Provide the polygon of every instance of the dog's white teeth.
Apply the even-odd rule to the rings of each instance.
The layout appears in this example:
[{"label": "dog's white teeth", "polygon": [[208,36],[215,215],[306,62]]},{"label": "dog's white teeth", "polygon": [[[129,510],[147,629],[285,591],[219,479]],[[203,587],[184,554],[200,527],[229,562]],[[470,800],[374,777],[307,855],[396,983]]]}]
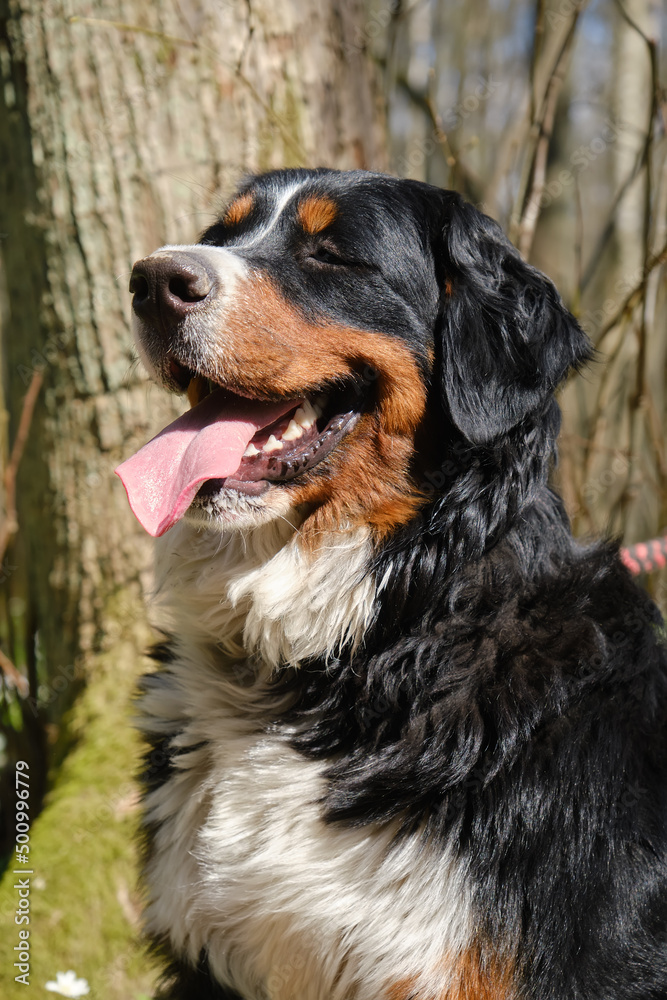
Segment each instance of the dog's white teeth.
[{"label": "dog's white teeth", "polygon": [[291,441],[297,439],[303,435],[303,428],[293,419],[291,419],[285,431],[281,436],[283,441]]},{"label": "dog's white teeth", "polygon": [[244,452],[244,457],[253,457],[261,453],[252,443],[250,443]]},{"label": "dog's white teeth", "polygon": [[306,414],[303,408],[299,407],[296,411],[293,419],[300,427],[305,428],[312,426],[312,421],[308,425]]},{"label": "dog's white teeth", "polygon": [[279,450],[283,449],[283,443],[275,437],[272,433],[264,445],[262,449],[263,453],[270,453]]},{"label": "dog's white teeth", "polygon": [[303,406],[297,409],[294,416],[296,423],[305,429],[310,429],[318,418],[318,414],[308,400],[305,400]]}]

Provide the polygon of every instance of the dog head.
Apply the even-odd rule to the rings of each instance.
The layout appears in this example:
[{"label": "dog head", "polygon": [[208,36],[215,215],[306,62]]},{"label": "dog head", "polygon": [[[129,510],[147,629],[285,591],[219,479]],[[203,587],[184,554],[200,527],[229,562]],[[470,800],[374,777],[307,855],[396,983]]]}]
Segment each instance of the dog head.
[{"label": "dog head", "polygon": [[168,390],[186,392],[193,408],[120,469],[136,513],[153,534],[162,534],[181,516],[209,528],[249,527],[299,510],[305,532],[364,523],[378,539],[387,536],[422,512],[441,510],[458,474],[507,450],[535,449],[535,428],[547,428],[539,446],[548,458],[557,428],[553,391],[569,369],[588,356],[588,342],[548,279],[523,261],[496,224],[451,192],[374,173],[321,170],[277,171],[249,180],[196,245],[163,247],[134,265],[130,285],[138,350],[151,375]]}]

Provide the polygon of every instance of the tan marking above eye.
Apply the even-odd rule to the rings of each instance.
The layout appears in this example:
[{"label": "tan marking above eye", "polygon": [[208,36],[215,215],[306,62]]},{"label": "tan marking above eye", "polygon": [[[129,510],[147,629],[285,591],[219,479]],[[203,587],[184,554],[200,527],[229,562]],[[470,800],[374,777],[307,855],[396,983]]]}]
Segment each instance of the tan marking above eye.
[{"label": "tan marking above eye", "polygon": [[245,219],[249,215],[253,208],[255,203],[255,198],[253,192],[246,192],[233,200],[226,210],[223,217],[223,222],[227,225],[237,225]]},{"label": "tan marking above eye", "polygon": [[319,233],[331,224],[337,216],[338,208],[335,202],[327,196],[311,195],[302,199],[299,203],[297,211],[297,220],[306,232],[312,235]]}]

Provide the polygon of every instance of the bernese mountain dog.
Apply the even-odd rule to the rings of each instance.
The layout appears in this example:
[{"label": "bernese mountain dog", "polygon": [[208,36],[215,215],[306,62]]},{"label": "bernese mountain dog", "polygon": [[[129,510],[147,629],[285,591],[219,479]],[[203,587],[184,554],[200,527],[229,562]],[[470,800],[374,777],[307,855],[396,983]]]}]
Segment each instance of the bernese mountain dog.
[{"label": "bernese mountain dog", "polygon": [[294,169],[251,177],[196,245],[166,245],[135,264],[131,279],[137,349],[152,378],[168,390],[186,393],[192,407],[119,468],[134,513],[157,542],[155,616],[164,638],[154,652],[158,666],[140,685],[140,725],[148,744],[143,777],[145,929],[170,962],[159,996],[177,1000],[659,1000],[667,998],[667,673],[662,618],[608,544],[573,541],[562,502],[547,483],[560,421],[553,390],[592,354],[589,342],[548,278],[523,261],[495,223],[451,191],[371,172]]}]

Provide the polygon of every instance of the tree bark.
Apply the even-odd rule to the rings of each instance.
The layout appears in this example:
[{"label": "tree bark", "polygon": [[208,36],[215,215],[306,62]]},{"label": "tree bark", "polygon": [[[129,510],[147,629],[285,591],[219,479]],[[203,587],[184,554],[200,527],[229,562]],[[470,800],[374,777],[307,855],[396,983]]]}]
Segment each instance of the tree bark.
[{"label": "tree bark", "polygon": [[113,466],[172,414],[174,403],[149,389],[134,362],[128,327],[127,276],[133,261],[163,243],[193,240],[245,172],[295,164],[356,167],[383,166],[375,91],[359,45],[345,35],[363,15],[358,0],[337,0],[317,5],[291,0],[277,10],[268,2],[203,2],[190,5],[119,3],[101,20],[95,4],[38,3],[19,15],[19,4],[2,0],[3,107],[0,112],[0,159],[5,165],[0,193],[9,312],[4,343],[10,428],[15,428],[31,371],[44,368],[45,386],[23,465],[19,495],[19,520],[24,525],[31,595],[42,654],[54,666],[100,646],[107,597],[127,585],[138,597],[149,545],[130,518],[122,488],[112,474]]},{"label": "tree bark", "polygon": [[[113,0],[104,6],[85,0],[42,0],[28,5],[0,0],[0,245],[5,307],[2,317],[2,356],[9,441],[13,440],[27,386],[35,369],[45,376],[18,480],[17,507],[20,532],[11,554],[20,567],[10,580],[20,613],[7,651],[21,666],[34,664],[30,697],[22,711],[56,724],[83,682],[94,688],[98,672],[116,671],[121,699],[128,700],[146,633],[141,607],[150,582],[151,542],[133,520],[114,467],[179,412],[179,403],[149,384],[135,362],[129,330],[128,277],[133,261],[164,243],[192,242],[211,220],[244,173],[289,165],[385,168],[383,123],[374,67],[365,50],[371,36],[364,0],[281,0],[172,0]],[[127,999],[127,981],[106,979],[103,996]],[[39,822],[49,824],[48,807]]]}]

